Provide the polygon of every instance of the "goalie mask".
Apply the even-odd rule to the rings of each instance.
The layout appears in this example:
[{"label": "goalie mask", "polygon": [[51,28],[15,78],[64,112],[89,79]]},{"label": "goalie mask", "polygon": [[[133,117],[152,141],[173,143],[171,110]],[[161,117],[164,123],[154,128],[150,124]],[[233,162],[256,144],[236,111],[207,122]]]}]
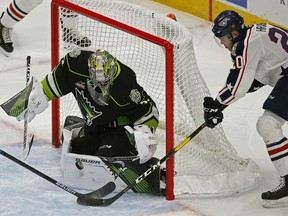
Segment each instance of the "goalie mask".
[{"label": "goalie mask", "polygon": [[99,88],[110,86],[112,83],[117,71],[117,60],[107,51],[98,49],[95,53],[91,54],[88,60],[89,74],[92,81],[95,85],[101,87]]},{"label": "goalie mask", "polygon": [[89,92],[91,96],[97,104],[102,105],[107,105],[107,103],[110,97],[110,93],[112,84],[117,72],[118,67],[117,66],[117,60],[107,51],[98,49],[95,53],[91,54],[88,60],[88,63],[90,80],[87,80],[87,84]]}]

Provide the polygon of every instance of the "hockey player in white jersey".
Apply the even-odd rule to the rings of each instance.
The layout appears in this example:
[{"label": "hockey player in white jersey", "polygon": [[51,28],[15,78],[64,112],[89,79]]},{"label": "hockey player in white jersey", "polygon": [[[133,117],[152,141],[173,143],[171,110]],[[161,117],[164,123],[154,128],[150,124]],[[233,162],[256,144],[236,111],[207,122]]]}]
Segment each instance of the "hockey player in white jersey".
[{"label": "hockey player in white jersey", "polygon": [[273,89],[263,104],[264,112],[257,122],[257,131],[263,139],[267,149],[270,158],[278,173],[280,178],[280,182],[279,186],[270,191],[262,193],[263,207],[279,207],[288,206],[288,139],[283,135],[282,128],[283,124],[288,120],[288,32],[282,28],[267,24],[257,24],[249,26],[245,26],[243,18],[237,12],[228,10],[219,14],[214,21],[212,31],[217,41],[231,52],[231,57],[233,62],[233,66],[230,70],[224,86],[219,92],[215,100],[210,97],[204,97],[204,118],[208,127],[213,128],[223,120],[223,109],[243,97],[248,93],[255,91],[265,85],[270,85]]},{"label": "hockey player in white jersey", "polygon": [[[4,55],[9,56],[9,54],[13,52],[14,48],[12,38],[12,29],[14,26],[16,24],[26,17],[32,10],[41,4],[44,0],[13,0],[6,9],[1,15],[0,20],[0,48],[4,54]],[[61,12],[61,24],[67,23],[66,26],[61,25],[63,32],[62,37],[65,42],[71,42],[77,45],[77,46],[86,47],[91,45],[91,41],[86,37],[80,35],[77,29],[78,19],[78,15],[69,10],[64,10],[64,8]],[[67,19],[70,20],[66,22]]]}]

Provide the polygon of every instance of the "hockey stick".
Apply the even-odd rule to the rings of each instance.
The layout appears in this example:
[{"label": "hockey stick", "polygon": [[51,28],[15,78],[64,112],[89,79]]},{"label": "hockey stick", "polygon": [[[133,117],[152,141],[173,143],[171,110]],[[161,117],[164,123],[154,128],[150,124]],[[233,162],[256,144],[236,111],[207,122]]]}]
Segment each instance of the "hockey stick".
[{"label": "hockey stick", "polygon": [[[29,115],[28,108],[24,115],[24,127],[23,144],[23,151],[22,156],[23,160],[26,160],[30,152],[31,147],[33,143],[34,138],[34,134],[33,134],[31,139],[29,143],[28,142],[28,138],[27,140],[28,134],[28,121]],[[31,57],[29,56],[27,56],[27,63],[26,80],[26,87],[28,87],[30,78],[30,73]]]},{"label": "hockey stick", "polygon": [[[128,186],[114,196],[109,198],[104,199],[98,198],[99,199],[94,199],[92,203],[84,197],[81,197],[77,198],[77,203],[82,205],[97,206],[108,206],[110,205],[118,199],[124,194],[148,176],[153,172],[160,167],[160,165],[166,161],[177,152],[182,148],[203,129],[206,127],[206,121],[180,143],[172,150],[167,154],[156,164],[151,167],[131,183],[127,185]],[[108,161],[105,162],[109,163]]]},{"label": "hockey stick", "polygon": [[21,166],[27,169],[37,175],[41,177],[60,188],[82,200],[82,203],[78,203],[86,206],[92,204],[92,206],[95,206],[94,201],[95,200],[99,200],[96,198],[100,198],[105,196],[110,193],[114,190],[116,186],[114,182],[109,182],[105,185],[97,190],[94,191],[86,194],[79,193],[75,191],[71,188],[56,180],[50,177],[36,169],[32,167],[20,160],[14,157],[8,153],[0,149],[0,154],[11,160]]}]

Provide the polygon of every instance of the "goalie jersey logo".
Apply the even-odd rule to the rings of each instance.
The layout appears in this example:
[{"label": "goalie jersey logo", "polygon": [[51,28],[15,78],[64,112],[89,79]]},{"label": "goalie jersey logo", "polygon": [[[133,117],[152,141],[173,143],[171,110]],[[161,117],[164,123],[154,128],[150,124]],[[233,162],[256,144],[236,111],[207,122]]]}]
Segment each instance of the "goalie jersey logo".
[{"label": "goalie jersey logo", "polygon": [[140,92],[136,89],[132,89],[129,96],[134,103],[138,104],[141,100],[141,96]]}]

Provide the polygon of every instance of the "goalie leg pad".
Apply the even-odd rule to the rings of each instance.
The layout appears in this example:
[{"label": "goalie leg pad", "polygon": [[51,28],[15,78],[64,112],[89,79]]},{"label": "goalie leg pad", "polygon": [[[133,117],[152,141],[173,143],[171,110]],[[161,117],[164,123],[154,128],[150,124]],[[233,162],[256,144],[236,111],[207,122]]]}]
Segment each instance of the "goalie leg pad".
[{"label": "goalie leg pad", "polygon": [[[160,196],[162,195],[162,191],[160,187],[161,171],[160,167],[159,167],[151,173],[147,178],[148,182],[150,186],[150,192],[156,196]],[[153,157],[147,162],[149,167],[149,168],[156,165],[159,161],[159,159],[154,157]]]},{"label": "goalie leg pad", "polygon": [[[109,166],[112,171],[118,176],[127,184],[129,184],[136,180],[137,178],[145,172],[151,167],[156,165],[159,161],[159,159],[153,157],[147,162],[143,164],[139,164],[138,162],[130,161],[126,160],[124,169],[119,162],[119,161],[108,163],[105,165]],[[161,196],[162,195],[160,187],[160,167],[155,170],[149,175],[132,188],[133,191],[137,193],[150,193],[157,196]]]},{"label": "goalie leg pad", "polygon": [[66,155],[66,154],[71,152],[71,141],[77,137],[80,131],[84,124],[80,119],[70,118],[70,116],[68,116],[65,120],[65,122],[62,134],[62,147],[60,165],[61,163],[61,168],[63,171],[64,165],[64,159]]}]

